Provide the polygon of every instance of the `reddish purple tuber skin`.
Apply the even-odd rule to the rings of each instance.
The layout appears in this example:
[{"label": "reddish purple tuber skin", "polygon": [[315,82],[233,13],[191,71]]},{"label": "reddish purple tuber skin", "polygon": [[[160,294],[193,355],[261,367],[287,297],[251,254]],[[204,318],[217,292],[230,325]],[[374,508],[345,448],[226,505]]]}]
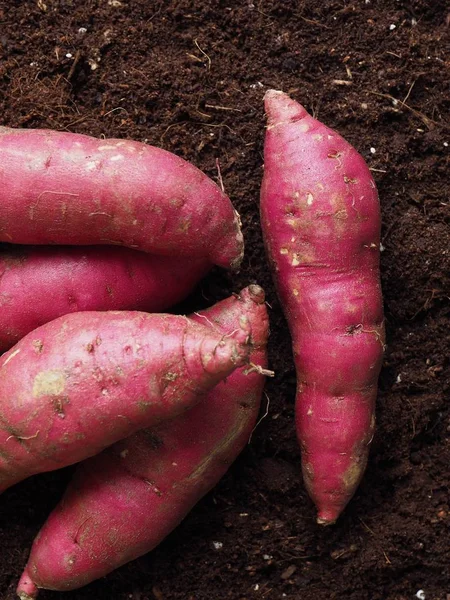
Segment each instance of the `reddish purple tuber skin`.
[{"label": "reddish purple tuber skin", "polygon": [[[35,598],[39,588],[62,590],[78,588],[149,551],[173,530],[203,495],[217,483],[246,444],[255,425],[264,384],[264,376],[256,371],[250,372],[244,366],[215,387],[200,404],[171,422],[139,432],[80,465],[62,500],[52,513],[35,540],[28,563],[18,586],[18,592],[22,599]],[[208,323],[216,330],[226,335],[237,328],[242,314],[248,317],[252,331],[252,363],[265,368],[267,363],[266,347],[268,332],[268,317],[264,301],[264,291],[253,284],[242,291],[239,297],[231,297],[190,318],[200,323]]]},{"label": "reddish purple tuber skin", "polygon": [[261,196],[261,220],[266,248],[280,300],[290,328],[297,374],[296,427],[302,451],[302,466],[305,484],[318,510],[318,522],[326,525],[335,521],[354,493],[364,472],[375,423],[374,408],[384,346],[384,326],[379,267],[380,239],[380,207],[375,184],[364,160],[342,137],[309,115],[303,107],[283,93],[272,90],[266,93],[265,106],[268,121],[264,153],[265,162]]},{"label": "reddish purple tuber skin", "polygon": [[0,492],[30,475],[59,468],[87,458],[140,429],[174,417],[200,401],[200,396],[249,358],[249,323],[242,322],[228,338],[182,316],[124,312],[84,312],[63,316],[33,331],[0,358]]},{"label": "reddish purple tuber skin", "polygon": [[235,268],[240,264],[243,253],[243,241],[239,219],[229,199],[212,180],[191,164],[170,152],[141,143],[122,139],[98,139],[78,134],[45,130],[12,129],[0,127],[0,241],[22,244],[92,245],[97,244],[120,245],[155,254],[201,258],[222,267]]},{"label": "reddish purple tuber skin", "polygon": [[94,246],[88,247],[42,247],[10,246],[7,250],[0,252],[0,353],[9,348],[34,329],[62,315],[80,311],[99,311],[132,309],[153,312],[164,310],[185,298],[209,269],[208,263],[202,259],[184,261],[179,258],[151,255],[126,248]]}]

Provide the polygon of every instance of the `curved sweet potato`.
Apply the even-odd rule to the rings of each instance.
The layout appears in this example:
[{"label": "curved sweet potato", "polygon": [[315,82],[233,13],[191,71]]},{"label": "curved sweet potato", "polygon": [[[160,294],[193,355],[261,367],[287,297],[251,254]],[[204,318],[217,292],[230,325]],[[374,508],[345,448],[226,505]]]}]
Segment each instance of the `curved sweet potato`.
[{"label": "curved sweet potato", "polygon": [[239,266],[243,253],[243,240],[238,216],[229,199],[212,180],[194,166],[170,152],[134,141],[121,139],[97,139],[85,135],[47,130],[29,130],[0,127],[0,241],[22,244],[90,245],[95,244],[121,245],[155,254],[201,258],[226,268]]},{"label": "curved sweet potato", "polygon": [[[256,422],[265,378],[258,370],[249,371],[245,367],[237,370],[213,389],[201,403],[180,417],[159,427],[139,432],[80,465],[62,500],[52,513],[35,540],[28,563],[18,587],[18,593],[23,600],[37,597],[38,587],[61,590],[74,589],[106,574],[123,564],[151,550],[182,520],[200,498],[216,484],[245,445]],[[268,333],[268,317],[264,302],[264,292],[257,286],[249,286],[237,297],[232,297],[191,318],[227,335],[238,327],[241,316],[247,315],[252,329],[253,349],[251,356],[252,363],[264,368],[266,364],[266,345]]]},{"label": "curved sweet potato", "polygon": [[375,184],[364,160],[342,137],[309,115],[303,107],[281,92],[269,90],[264,98],[268,121],[264,153],[265,165],[261,196],[261,220],[267,253],[270,260],[277,289],[291,331],[297,375],[296,426],[302,450],[302,464],[305,484],[318,509],[318,523],[333,523],[354,493],[363,474],[374,429],[374,406],[384,346],[384,326],[379,267],[380,237],[380,209]]},{"label": "curved sweet potato", "polygon": [[126,248],[101,246],[79,247],[34,247],[9,245],[8,249],[0,250],[0,353],[9,348],[34,329],[62,315],[80,311],[124,310],[129,309],[156,312],[167,309],[187,296],[196,284],[209,270],[209,264],[203,259],[191,260],[186,264],[178,258],[151,255]]},{"label": "curved sweet potato", "polygon": [[245,361],[249,353],[249,325],[244,319],[230,337],[226,337],[182,316],[125,312],[84,312],[63,316],[34,330],[0,358],[0,491],[35,473],[56,469],[94,455],[106,447],[140,429],[173,417],[199,402],[201,395]]}]

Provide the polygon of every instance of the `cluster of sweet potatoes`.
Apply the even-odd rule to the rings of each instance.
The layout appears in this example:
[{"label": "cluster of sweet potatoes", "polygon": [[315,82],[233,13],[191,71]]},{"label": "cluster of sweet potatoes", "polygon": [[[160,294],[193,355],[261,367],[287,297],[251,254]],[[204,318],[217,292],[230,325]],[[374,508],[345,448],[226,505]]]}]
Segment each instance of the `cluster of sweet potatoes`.
[{"label": "cluster of sweet potatoes", "polygon": [[[247,442],[257,420],[267,367],[268,317],[263,289],[254,284],[204,311],[186,317],[163,312],[186,296],[213,265],[235,270],[244,256],[239,217],[225,193],[196,167],[164,150],[128,140],[100,140],[70,133],[0,128],[0,354],[0,456],[0,492],[28,476],[80,462],[66,493],[37,536],[17,590],[22,600],[35,598],[39,589],[68,590],[80,587],[154,548],[184,517],[197,501],[215,485]],[[353,494],[363,474],[374,426],[374,402],[384,342],[383,318],[379,274],[379,206],[375,185],[363,160],[344,139],[308,115],[301,106],[279,91],[266,93],[267,126],[264,176],[261,192],[261,223],[269,262],[291,332],[297,376],[296,427],[301,447],[304,482],[318,509],[318,523],[333,523]]]}]

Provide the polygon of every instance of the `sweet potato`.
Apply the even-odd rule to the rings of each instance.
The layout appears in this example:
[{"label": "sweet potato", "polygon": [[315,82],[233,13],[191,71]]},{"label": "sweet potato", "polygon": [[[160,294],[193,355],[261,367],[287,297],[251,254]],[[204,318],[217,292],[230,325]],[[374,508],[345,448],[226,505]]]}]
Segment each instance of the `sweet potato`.
[{"label": "sweet potato", "polygon": [[[80,465],[62,500],[50,516],[35,540],[28,563],[18,587],[18,593],[23,600],[37,597],[38,588],[65,590],[80,587],[152,549],[180,522],[200,498],[216,484],[247,442],[257,417],[265,377],[258,370],[249,371],[245,367],[237,370],[213,389],[201,403],[180,417],[157,428],[141,431]],[[228,334],[238,327],[240,316],[244,314],[249,317],[253,340],[252,363],[265,369],[268,321],[263,292],[258,286],[251,286],[243,291],[238,298],[232,297],[191,318],[198,322],[209,323],[212,328]]]},{"label": "sweet potato", "polygon": [[200,396],[245,361],[249,353],[249,325],[244,319],[230,336],[226,337],[182,316],[125,312],[91,312],[75,313],[61,317],[31,332],[0,359],[0,491],[35,473],[56,469],[93,455],[115,442],[143,428],[173,417],[199,402]]},{"label": "sweet potato", "polygon": [[379,267],[380,237],[380,207],[375,184],[364,160],[342,137],[309,115],[303,107],[283,93],[271,90],[265,96],[265,107],[268,119],[264,153],[264,175],[261,193],[261,220],[267,253],[271,264],[278,293],[292,336],[294,358],[297,372],[296,425],[302,452],[302,466],[305,484],[318,510],[318,523],[333,523],[353,495],[363,474],[374,429],[374,406],[384,346],[384,326]]},{"label": "sweet potato", "polygon": [[126,248],[101,246],[81,247],[35,247],[10,245],[6,250],[0,250],[0,353],[6,350],[35,328],[65,314],[81,311],[130,309],[157,312],[167,309],[187,296],[195,285],[208,271],[209,265],[204,259],[190,260],[187,264],[178,258],[151,255]]},{"label": "sweet potato", "polygon": [[0,127],[0,241],[23,244],[93,245],[104,244],[121,245],[155,254],[201,258],[226,268],[239,266],[243,252],[243,240],[238,216],[229,199],[212,180],[195,167],[172,153],[138,142],[121,139],[98,139],[83,135],[47,130],[26,130]]}]

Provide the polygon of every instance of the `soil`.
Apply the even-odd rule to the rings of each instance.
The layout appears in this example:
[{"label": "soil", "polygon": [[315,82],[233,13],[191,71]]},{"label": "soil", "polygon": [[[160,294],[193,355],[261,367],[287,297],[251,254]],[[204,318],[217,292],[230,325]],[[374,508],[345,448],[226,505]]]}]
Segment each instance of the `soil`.
[{"label": "soil", "polygon": [[[254,281],[265,287],[271,307],[270,360],[277,377],[267,385],[268,410],[244,452],[216,488],[156,550],[88,587],[68,593],[42,592],[41,600],[122,600],[291,600],[409,600],[421,596],[427,600],[450,599],[450,497],[449,331],[450,255],[448,160],[450,142],[448,72],[450,12],[445,0],[287,0],[133,1],[119,0],[4,0],[0,2],[0,123],[15,127],[44,127],[102,136],[132,138],[161,146],[188,159],[216,180],[218,158],[225,187],[242,216],[247,248],[245,262],[238,276],[215,271],[180,310],[204,307]],[[302,483],[293,420],[295,377],[288,333],[265,261],[258,216],[258,197],[263,165],[262,150],[264,132],[263,95],[267,88],[284,89],[355,145],[367,160],[378,185],[382,208],[382,272],[388,343],[379,388],[376,434],[365,479],[337,525],[320,529]],[[71,477],[72,468],[31,478],[0,497],[0,598],[11,600],[33,538]]]}]

